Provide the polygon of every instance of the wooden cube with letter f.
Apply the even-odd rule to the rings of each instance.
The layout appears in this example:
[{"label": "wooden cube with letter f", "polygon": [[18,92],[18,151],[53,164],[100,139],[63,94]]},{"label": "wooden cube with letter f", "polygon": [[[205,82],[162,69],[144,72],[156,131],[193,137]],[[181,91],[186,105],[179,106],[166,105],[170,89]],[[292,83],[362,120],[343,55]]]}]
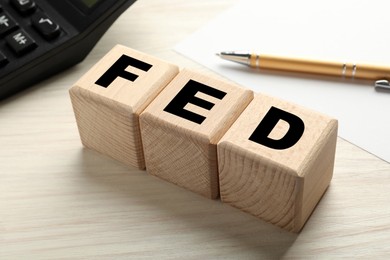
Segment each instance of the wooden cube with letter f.
[{"label": "wooden cube with letter f", "polygon": [[145,156],[146,168],[149,173],[206,197],[214,199],[219,196],[218,170],[217,159],[217,143],[253,98],[253,92],[232,84],[193,72],[184,69],[173,80],[155,99],[140,116],[141,132]]},{"label": "wooden cube with letter f", "polygon": [[97,151],[121,162],[141,169],[145,167],[139,124],[139,115],[168,83],[180,72],[177,66],[123,46],[117,45],[83,76],[74,85],[70,90],[70,95],[81,139],[84,146]]},{"label": "wooden cube with letter f", "polygon": [[269,96],[258,94],[218,144],[218,153],[219,173],[221,200],[226,203],[289,231],[298,232],[302,228],[329,185],[333,172],[335,151],[337,135],[337,121],[329,117],[299,106]]}]

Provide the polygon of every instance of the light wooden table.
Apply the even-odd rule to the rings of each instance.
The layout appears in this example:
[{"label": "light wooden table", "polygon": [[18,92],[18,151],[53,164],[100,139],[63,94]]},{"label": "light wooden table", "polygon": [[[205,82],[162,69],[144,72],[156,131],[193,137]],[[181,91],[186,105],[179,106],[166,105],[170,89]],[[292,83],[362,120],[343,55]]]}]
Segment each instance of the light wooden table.
[{"label": "light wooden table", "polygon": [[220,202],[209,200],[153,177],[144,172],[129,168],[81,146],[68,94],[69,87],[95,63],[116,44],[120,43],[188,68],[207,70],[174,52],[173,47],[215,16],[236,2],[235,0],[168,1],[156,0],[139,0],[117,21],[82,63],[12,98],[0,103],[0,259],[171,259],[248,259],[313,258],[318,259],[351,258],[374,259],[390,257],[390,165],[341,139],[338,140],[334,177],[330,187],[300,234],[288,233]]}]

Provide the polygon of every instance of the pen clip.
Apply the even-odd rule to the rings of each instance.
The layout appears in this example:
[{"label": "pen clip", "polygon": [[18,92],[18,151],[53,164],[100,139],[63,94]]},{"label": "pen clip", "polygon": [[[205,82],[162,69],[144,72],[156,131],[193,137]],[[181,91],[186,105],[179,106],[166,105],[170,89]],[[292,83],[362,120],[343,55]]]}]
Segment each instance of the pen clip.
[{"label": "pen clip", "polygon": [[388,80],[384,79],[380,80],[375,81],[375,88],[383,89],[388,90],[390,90],[390,82]]}]

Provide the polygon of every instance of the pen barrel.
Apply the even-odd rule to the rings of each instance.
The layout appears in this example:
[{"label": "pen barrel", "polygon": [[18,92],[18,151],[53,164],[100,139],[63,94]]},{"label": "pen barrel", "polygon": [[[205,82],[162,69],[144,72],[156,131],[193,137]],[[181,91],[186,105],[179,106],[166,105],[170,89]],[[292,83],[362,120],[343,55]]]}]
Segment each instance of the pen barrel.
[{"label": "pen barrel", "polygon": [[372,80],[383,79],[390,79],[390,67],[377,66],[364,64],[358,65],[351,63],[347,63],[327,61],[308,60],[296,58],[289,58],[266,55],[251,55],[250,62],[250,66],[265,70],[284,71],[289,72],[311,74],[340,77],[349,78],[355,78]]},{"label": "pen barrel", "polygon": [[376,80],[385,79],[390,79],[390,67],[362,64],[358,64],[356,67],[356,71],[355,78],[364,79]]}]

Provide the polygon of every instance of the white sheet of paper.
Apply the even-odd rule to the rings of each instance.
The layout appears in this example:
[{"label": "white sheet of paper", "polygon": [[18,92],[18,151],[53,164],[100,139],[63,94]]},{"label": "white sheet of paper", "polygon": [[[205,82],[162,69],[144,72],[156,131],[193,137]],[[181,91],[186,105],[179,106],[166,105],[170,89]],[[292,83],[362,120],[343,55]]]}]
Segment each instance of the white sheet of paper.
[{"label": "white sheet of paper", "polygon": [[390,2],[385,0],[358,1],[354,0],[333,0],[321,1],[299,0],[290,1],[286,0],[247,0],[239,3],[175,47],[175,50],[245,87],[286,100],[329,115],[339,120],[339,136],[389,162],[390,162],[390,104],[390,92],[376,91],[371,81],[363,83],[350,80],[335,80],[312,77],[303,77],[274,73],[262,73],[239,64],[222,60],[214,54],[221,51],[244,50],[273,55],[355,63],[369,63],[390,66],[390,21],[389,16]]}]

